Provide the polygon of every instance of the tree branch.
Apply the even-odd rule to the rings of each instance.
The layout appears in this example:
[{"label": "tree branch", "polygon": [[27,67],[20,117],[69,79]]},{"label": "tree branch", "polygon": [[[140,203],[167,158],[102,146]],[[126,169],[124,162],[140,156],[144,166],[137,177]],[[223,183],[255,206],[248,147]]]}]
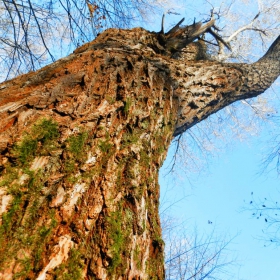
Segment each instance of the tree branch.
[{"label": "tree branch", "polygon": [[280,74],[280,35],[271,46],[265,55],[255,63],[251,64],[222,63],[216,62],[197,62],[193,67],[188,65],[175,62],[170,67],[173,71],[174,78],[180,74],[180,90],[176,91],[180,102],[177,123],[174,135],[175,137],[210,115],[238,100],[254,97],[262,93],[271,86]]}]

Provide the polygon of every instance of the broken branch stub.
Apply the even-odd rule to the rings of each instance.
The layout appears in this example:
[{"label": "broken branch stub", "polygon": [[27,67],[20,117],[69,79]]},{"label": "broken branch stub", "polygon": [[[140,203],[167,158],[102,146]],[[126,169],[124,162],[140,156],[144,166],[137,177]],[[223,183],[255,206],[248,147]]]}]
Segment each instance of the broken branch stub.
[{"label": "broken branch stub", "polygon": [[218,30],[215,24],[215,20],[212,14],[211,19],[204,24],[201,22],[194,23],[190,25],[179,27],[184,20],[184,18],[179,21],[173,28],[166,33],[164,33],[164,17],[163,15],[161,30],[159,34],[163,35],[165,43],[165,47],[168,52],[174,53],[180,51],[188,45],[205,34],[208,33],[212,35],[216,40],[218,45],[222,44],[226,46],[230,51],[232,47],[219,35],[212,29]]}]

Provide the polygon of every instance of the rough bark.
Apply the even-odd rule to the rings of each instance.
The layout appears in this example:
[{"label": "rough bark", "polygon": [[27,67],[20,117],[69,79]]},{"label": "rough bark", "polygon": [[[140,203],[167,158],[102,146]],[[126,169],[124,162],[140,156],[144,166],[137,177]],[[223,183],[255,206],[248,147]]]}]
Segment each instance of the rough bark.
[{"label": "rough bark", "polygon": [[199,121],[234,101],[259,94],[267,88],[279,74],[279,37],[263,59],[253,65],[237,64],[224,64],[208,61],[180,61],[172,59],[164,47],[166,43],[160,35],[138,28],[131,30],[110,29],[98,36],[96,40],[79,48],[71,55],[36,72],[24,75],[0,85],[0,168],[1,172],[0,189],[1,214],[0,241],[0,279],[164,279],[163,244],[158,213],[159,193],[157,175],[173,136],[181,133]]}]

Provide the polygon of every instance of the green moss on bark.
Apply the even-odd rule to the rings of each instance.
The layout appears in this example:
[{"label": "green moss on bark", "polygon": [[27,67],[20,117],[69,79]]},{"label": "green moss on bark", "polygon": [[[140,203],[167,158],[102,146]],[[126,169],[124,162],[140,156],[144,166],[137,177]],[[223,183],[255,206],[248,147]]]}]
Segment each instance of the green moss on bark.
[{"label": "green moss on bark", "polygon": [[82,256],[78,249],[71,248],[70,252],[69,257],[66,262],[62,264],[54,270],[54,279],[57,280],[79,280],[84,279],[83,276],[83,269],[84,265],[82,261]]}]

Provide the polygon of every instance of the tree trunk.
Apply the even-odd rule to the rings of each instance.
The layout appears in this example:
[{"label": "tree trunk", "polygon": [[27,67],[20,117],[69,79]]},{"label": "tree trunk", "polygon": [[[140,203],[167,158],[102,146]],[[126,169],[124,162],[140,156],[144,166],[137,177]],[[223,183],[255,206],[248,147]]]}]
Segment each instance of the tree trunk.
[{"label": "tree trunk", "polygon": [[[270,74],[262,65],[268,63],[265,57],[254,65],[223,64],[207,61],[179,61],[169,58],[159,35],[138,28],[131,30],[110,29],[98,36],[96,40],[81,47],[72,54],[36,72],[24,75],[0,85],[0,201],[1,205],[0,250],[0,279],[164,279],[163,245],[158,212],[159,196],[158,171],[163,162],[172,137],[178,135],[199,121],[234,101],[259,94],[267,88],[279,74],[279,60],[278,56],[269,64]],[[270,52],[279,54],[278,39]],[[265,84],[259,81],[266,75]]]}]

